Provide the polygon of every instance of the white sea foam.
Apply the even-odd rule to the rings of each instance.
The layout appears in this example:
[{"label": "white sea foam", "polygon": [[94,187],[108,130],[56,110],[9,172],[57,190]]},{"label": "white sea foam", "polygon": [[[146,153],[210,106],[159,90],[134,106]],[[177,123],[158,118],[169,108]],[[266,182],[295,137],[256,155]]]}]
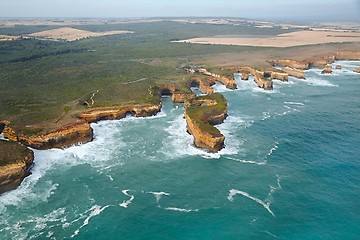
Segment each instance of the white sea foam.
[{"label": "white sea foam", "polygon": [[279,176],[277,174],[276,176],[277,178],[276,183],[277,181],[277,185],[276,187],[269,185],[270,190],[267,197],[265,201],[263,201],[255,197],[244,191],[233,189],[229,190],[229,194],[227,197],[227,198],[229,201],[233,201],[235,195],[239,194],[252,200],[263,206],[274,218],[275,216],[275,215],[270,208],[270,206],[273,201],[273,194],[278,190],[282,188],[281,185],[281,180]]},{"label": "white sea foam", "polygon": [[280,143],[276,142],[275,143],[273,147],[272,147],[267,155],[268,156],[272,155],[272,153],[278,149],[278,144]]},{"label": "white sea foam", "polygon": [[170,211],[186,212],[188,213],[189,212],[197,212],[200,210],[198,209],[188,209],[173,207],[168,207],[163,209]]},{"label": "white sea foam", "polygon": [[304,103],[296,102],[289,102],[285,101],[284,104],[293,105],[304,106]]},{"label": "white sea foam", "polygon": [[85,219],[83,223],[74,233],[71,237],[72,238],[79,234],[80,230],[87,225],[88,225],[91,218],[96,216],[100,214],[101,214],[102,210],[103,211],[111,205],[107,205],[103,207],[96,205],[92,206],[87,212],[90,212],[90,215]]},{"label": "white sea foam", "polygon": [[124,201],[120,204],[118,205],[124,208],[126,208],[131,204],[134,199],[134,196],[133,195],[129,195],[128,192],[131,190],[122,190],[123,194],[125,194],[125,195],[130,197],[130,199],[129,199],[125,201]]},{"label": "white sea foam", "polygon": [[156,199],[156,202],[159,203],[159,202],[163,195],[164,196],[170,196],[170,193],[162,192],[148,192],[146,193],[153,194]]},{"label": "white sea foam", "polygon": [[0,133],[0,140],[4,140],[9,141],[9,140],[5,138],[3,133]]},{"label": "white sea foam", "polygon": [[230,160],[242,163],[249,164],[264,165],[268,162],[265,160],[262,161],[248,160],[239,159],[231,157],[226,156],[225,158],[229,160]]},{"label": "white sea foam", "polygon": [[234,189],[230,189],[232,190],[229,190],[229,194],[227,198],[228,198],[229,201],[233,201],[234,196],[238,194],[242,195],[258,203],[264,207],[271,215],[275,217],[275,216],[271,209],[270,208],[270,202],[268,202],[266,203],[261,200],[257,198],[252,196],[246,192]]},{"label": "white sea foam", "polygon": [[223,123],[216,126],[225,136],[225,146],[222,150],[217,153],[211,153],[201,149],[194,146],[193,142],[194,142],[193,136],[187,133],[186,124],[186,120],[181,116],[172,121],[170,126],[165,129],[169,134],[169,141],[165,141],[170,144],[164,145],[161,151],[170,159],[188,155],[195,156],[201,156],[205,158],[213,158],[217,159],[221,157],[221,155],[230,155],[238,153],[240,147],[242,143],[233,133],[237,127],[243,126],[249,123],[238,117],[229,116]]},{"label": "white sea foam", "polygon": [[304,82],[310,85],[317,86],[334,87],[338,87],[338,85],[332,83],[327,80],[319,79],[319,77],[307,77],[307,78]]}]

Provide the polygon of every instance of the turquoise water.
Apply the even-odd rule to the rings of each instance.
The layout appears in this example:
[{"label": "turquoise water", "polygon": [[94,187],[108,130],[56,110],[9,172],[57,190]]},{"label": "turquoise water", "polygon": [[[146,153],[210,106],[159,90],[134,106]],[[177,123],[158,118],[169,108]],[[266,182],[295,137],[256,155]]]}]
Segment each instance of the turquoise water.
[{"label": "turquoise water", "polygon": [[360,77],[351,71],[360,64],[355,62],[340,62],[345,68],[330,76],[320,76],[320,70],[310,70],[306,73],[308,80],[304,81],[291,78],[289,83],[274,82],[275,91],[266,92],[256,87],[253,81],[242,82],[237,76],[239,88],[233,92],[219,85],[214,88],[228,99],[229,116],[225,122],[217,127],[226,135],[226,148],[216,154],[207,153],[192,146],[192,136],[187,134],[182,105],[172,103],[168,97],[163,99],[163,111],[156,116],[147,118],[128,118],[117,121],[104,121],[93,125],[95,136],[94,142],[61,150],[35,151],[35,164],[32,175],[28,177],[18,189],[0,196],[0,239],[225,239],[359,239],[360,233],[360,125]]}]

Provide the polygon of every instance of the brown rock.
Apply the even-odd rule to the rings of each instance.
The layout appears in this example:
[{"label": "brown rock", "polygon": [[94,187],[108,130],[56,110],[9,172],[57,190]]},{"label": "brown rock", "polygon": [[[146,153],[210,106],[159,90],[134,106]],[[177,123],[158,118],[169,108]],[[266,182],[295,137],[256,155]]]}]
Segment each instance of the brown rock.
[{"label": "brown rock", "polygon": [[220,93],[215,93],[210,95],[202,96],[191,99],[185,102],[185,113],[184,113],[187,124],[187,128],[189,133],[193,135],[194,139],[194,143],[197,147],[206,149],[212,152],[216,152],[220,150],[224,147],[224,142],[225,138],[218,129],[217,129],[211,125],[221,124],[227,116],[227,104],[226,100]]},{"label": "brown rock", "polygon": [[249,78],[249,73],[242,73],[241,78],[243,80],[248,80]]},{"label": "brown rock", "polygon": [[33,162],[34,158],[34,153],[23,145],[13,142],[0,140],[0,152],[1,156],[0,161],[0,194],[7,191],[17,188],[25,177],[29,175],[29,169]]},{"label": "brown rock", "polygon": [[288,67],[293,68],[300,69],[304,70],[309,69],[309,63],[305,61],[299,61],[288,59],[279,59],[277,60],[269,60],[268,62],[273,66]]},{"label": "brown rock", "polygon": [[301,79],[306,79],[305,76],[304,71],[297,69],[286,67],[282,69],[285,72],[290,76],[291,76]]},{"label": "brown rock", "polygon": [[322,74],[332,74],[332,66],[330,65],[326,65],[321,73]]},{"label": "brown rock", "polygon": [[357,73],[360,73],[360,67],[357,68],[353,70],[353,71]]},{"label": "brown rock", "polygon": [[340,70],[341,68],[342,70],[342,66],[340,65],[336,65],[336,69]]}]

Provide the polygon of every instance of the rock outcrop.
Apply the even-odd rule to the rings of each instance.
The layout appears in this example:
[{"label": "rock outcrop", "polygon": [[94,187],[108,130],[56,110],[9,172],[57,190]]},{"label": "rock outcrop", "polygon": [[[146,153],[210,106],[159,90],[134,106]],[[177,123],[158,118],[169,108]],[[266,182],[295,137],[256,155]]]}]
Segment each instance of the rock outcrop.
[{"label": "rock outcrop", "polygon": [[357,61],[360,60],[360,51],[339,51],[335,53],[335,59],[338,60],[353,60]]},{"label": "rock outcrop", "polygon": [[152,105],[148,104],[140,105],[132,105],[115,107],[107,108],[99,108],[95,109],[85,112],[81,113],[78,117],[87,121],[88,122],[97,122],[101,120],[112,120],[124,118],[128,115],[131,115],[137,117],[142,117],[153,116],[160,112],[162,106],[160,102],[160,104],[156,104]]},{"label": "rock outcrop", "polygon": [[258,72],[254,75],[254,80],[258,86],[259,87],[264,89],[265,90],[272,90],[273,88],[273,83],[271,79],[268,79],[264,78],[263,74],[260,71]]},{"label": "rock outcrop", "polygon": [[200,73],[204,75],[213,77],[215,80],[220,82],[224,84],[227,88],[232,89],[236,89],[237,87],[235,79],[231,79],[224,76],[222,76],[218,74],[210,72],[207,69],[203,68],[199,68],[194,70],[194,73]]},{"label": "rock outcrop", "polygon": [[342,66],[340,65],[336,65],[336,67],[334,67],[338,70],[341,70],[342,68]]},{"label": "rock outcrop", "polygon": [[185,100],[188,99],[192,98],[196,96],[190,89],[187,91],[181,91],[176,88],[175,84],[163,84],[165,85],[160,85],[156,86],[153,90],[155,91],[158,96],[171,95],[172,101],[175,103],[184,103]]},{"label": "rock outcrop", "polygon": [[197,147],[206,149],[212,152],[217,152],[221,150],[224,146],[224,142],[225,138],[219,130],[212,125],[221,124],[227,116],[227,104],[226,99],[220,93],[215,93],[210,95],[196,97],[185,102],[185,113],[184,113],[187,124],[187,128],[189,133],[193,135],[194,139],[194,143]]},{"label": "rock outcrop", "polygon": [[278,59],[276,60],[268,60],[268,64],[269,62],[272,66],[287,67],[298,69],[306,70],[309,69],[309,63],[305,61],[299,61],[288,59]]},{"label": "rock outcrop", "polygon": [[190,82],[189,87],[199,87],[200,91],[204,94],[212,94],[214,91],[212,87],[211,86],[215,84],[215,80],[212,78],[210,78],[206,81],[198,77],[193,77]]},{"label": "rock outcrop", "polygon": [[304,71],[297,69],[286,67],[282,69],[285,72],[290,76],[291,76],[301,79],[306,79],[305,76]]},{"label": "rock outcrop", "polygon": [[0,140],[0,155],[1,153],[0,162],[0,194],[13,189],[17,188],[25,177],[29,175],[29,169],[33,162],[34,158],[34,153],[29,149],[22,145],[18,143],[7,141]]},{"label": "rock outcrop", "polygon": [[330,65],[326,65],[322,71],[321,74],[332,74],[333,70],[332,72],[332,66]]},{"label": "rock outcrop", "polygon": [[273,79],[279,80],[284,82],[288,82],[288,77],[290,76],[286,73],[284,73],[273,71],[272,71],[268,74],[270,74],[272,80]]},{"label": "rock outcrop", "polygon": [[3,131],[4,137],[10,140],[15,142],[19,142],[27,146],[37,149],[63,148],[80,143],[84,143],[92,141],[93,137],[93,131],[88,122],[80,120],[73,124],[68,125],[54,131],[44,134],[33,136],[28,136],[20,133],[16,133],[14,129],[6,125]]},{"label": "rock outcrop", "polygon": [[241,79],[246,81],[247,80],[249,79],[249,73],[245,73],[245,72],[241,74]]},{"label": "rock outcrop", "polygon": [[360,67],[357,68],[353,70],[355,73],[360,73]]}]

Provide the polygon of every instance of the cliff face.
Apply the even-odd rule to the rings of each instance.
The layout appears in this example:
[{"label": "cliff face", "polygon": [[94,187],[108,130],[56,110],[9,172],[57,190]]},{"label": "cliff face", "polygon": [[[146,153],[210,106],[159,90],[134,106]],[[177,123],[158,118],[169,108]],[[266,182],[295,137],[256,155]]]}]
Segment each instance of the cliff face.
[{"label": "cliff face", "polygon": [[295,69],[286,67],[282,69],[284,70],[282,71],[284,71],[290,76],[291,76],[301,79],[306,79],[305,76],[304,71],[297,69]]},{"label": "cliff face", "polygon": [[189,93],[179,92],[174,92],[172,95],[172,101],[175,103],[183,103],[188,99],[190,99],[196,96],[193,92]]},{"label": "cliff face", "polygon": [[272,90],[273,88],[273,83],[271,79],[265,79],[261,73],[257,73],[256,75],[255,73],[254,80],[258,86],[259,87],[264,89],[265,90]]},{"label": "cliff face", "polygon": [[191,79],[190,87],[193,86],[198,86],[201,92],[205,94],[212,94],[214,91],[211,85],[215,84],[215,80],[211,79],[207,80],[209,81],[204,81],[203,79],[196,77]]},{"label": "cliff face", "polygon": [[287,67],[293,68],[300,69],[304,70],[309,69],[309,63],[307,62],[305,62],[287,59],[279,59],[277,60],[269,60],[268,62],[274,66]]},{"label": "cliff face", "polygon": [[29,168],[33,162],[34,158],[33,152],[25,147],[13,142],[1,141],[0,144],[0,151],[2,155],[0,162],[0,194],[7,191],[17,188],[25,177],[29,174]]},{"label": "cliff face", "polygon": [[215,73],[210,72],[203,68],[199,68],[194,70],[195,73],[200,73],[204,75],[213,77],[215,80],[219,81],[224,84],[227,88],[232,89],[236,89],[237,87],[236,81],[233,79],[228,78]]},{"label": "cliff face", "polygon": [[93,137],[93,131],[89,123],[83,121],[79,121],[79,122],[72,124],[51,132],[45,134],[34,136],[27,136],[22,134],[18,134],[10,127],[6,126],[4,130],[4,137],[12,141],[19,142],[27,146],[37,149],[63,148],[79,143],[84,143],[92,141]]},{"label": "cliff face", "polygon": [[247,80],[249,79],[249,73],[242,73],[241,75],[241,79],[246,81]]},{"label": "cliff face", "polygon": [[360,51],[340,51],[335,53],[335,59],[338,60],[360,60]]},{"label": "cliff face", "polygon": [[328,65],[326,65],[321,73],[322,74],[332,74],[332,66]]},{"label": "cliff face", "polygon": [[127,114],[131,114],[132,116],[141,117],[152,116],[157,114],[161,109],[161,104],[157,104],[159,105],[134,105],[117,107],[109,108],[102,108],[96,109],[81,113],[79,116],[80,119],[84,119],[88,122],[96,122],[102,120],[111,120],[120,119],[126,117]]},{"label": "cliff face", "polygon": [[185,102],[185,113],[184,113],[187,124],[187,128],[189,133],[193,135],[194,139],[194,143],[197,147],[206,149],[212,152],[216,152],[220,150],[224,147],[224,142],[225,138],[218,129],[217,129],[211,125],[221,124],[227,116],[227,103],[225,98],[220,94],[216,93],[214,94],[197,97]]},{"label": "cliff face", "polygon": [[282,73],[273,71],[271,73],[270,71],[271,79],[275,79],[280,80],[286,82],[288,81],[288,76],[290,76],[286,73]]}]

